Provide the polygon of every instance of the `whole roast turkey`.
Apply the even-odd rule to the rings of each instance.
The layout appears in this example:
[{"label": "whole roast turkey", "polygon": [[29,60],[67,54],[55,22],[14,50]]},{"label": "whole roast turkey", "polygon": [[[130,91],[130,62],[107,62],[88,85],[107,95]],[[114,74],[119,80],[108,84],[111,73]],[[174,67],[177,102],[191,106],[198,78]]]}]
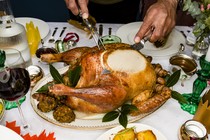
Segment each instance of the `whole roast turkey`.
[{"label": "whole roast turkey", "polygon": [[80,65],[82,69],[79,81],[75,87],[70,87],[63,84],[56,84],[50,87],[49,86],[49,91],[57,96],[61,95],[67,95],[68,98],[66,104],[72,108],[76,110],[84,112],[101,113],[108,112],[114,110],[118,108],[127,101],[132,100],[132,103],[140,109],[133,115],[148,111],[149,111],[163,103],[164,101],[170,97],[170,93],[163,92],[161,91],[158,95],[154,90],[157,85],[157,73],[153,65],[148,61],[146,57],[139,52],[130,48],[130,45],[122,43],[116,44],[108,44],[103,47],[107,48],[104,50],[100,50],[96,47],[81,47],[75,48],[65,52],[57,54],[45,54],[41,55],[41,61],[50,63],[57,62],[64,62],[69,64],[69,69],[71,69],[79,65]]}]

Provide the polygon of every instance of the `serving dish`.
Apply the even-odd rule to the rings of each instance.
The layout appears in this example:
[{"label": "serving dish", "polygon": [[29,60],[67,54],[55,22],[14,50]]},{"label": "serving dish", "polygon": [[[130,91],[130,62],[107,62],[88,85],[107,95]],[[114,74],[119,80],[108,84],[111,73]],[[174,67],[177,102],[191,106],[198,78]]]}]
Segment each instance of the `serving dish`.
[{"label": "serving dish", "polygon": [[[52,111],[48,113],[41,112],[37,107],[38,101],[32,97],[33,93],[34,95],[38,89],[47,83],[53,80],[52,76],[49,74],[44,77],[36,84],[32,90],[30,98],[31,104],[35,112],[41,117],[47,121],[56,125],[69,128],[80,129],[100,129],[111,128],[116,126],[119,125],[118,119],[113,120],[115,121],[107,122],[102,122],[102,117],[106,114],[85,114],[80,112],[74,111],[76,115],[76,120],[70,123],[61,123],[57,121],[53,118],[53,114]],[[128,118],[128,122],[133,122],[139,120],[155,111],[155,110],[159,108],[155,108],[154,110],[148,113],[141,114],[137,116],[133,116],[135,117],[129,115]],[[59,74],[62,74],[68,70],[66,69],[70,68],[68,66],[60,69],[57,70],[61,73]]]},{"label": "serving dish", "polygon": [[[161,57],[171,56],[179,52],[181,42],[183,44],[185,44],[185,39],[183,35],[178,30],[174,29],[173,29],[168,38],[167,41],[164,46],[158,48],[154,46],[154,44],[147,41],[145,44],[145,46],[141,51],[143,54],[151,56],[155,58],[156,57],[160,58]],[[139,29],[142,24],[142,22],[131,22],[133,23],[129,23],[122,26],[116,31],[116,35],[120,37],[123,43],[134,44],[134,38]]]},{"label": "serving dish", "polygon": [[[143,124],[137,123],[130,123],[132,124],[128,124],[127,128],[129,128],[134,127],[136,131],[137,132],[147,130],[152,130],[152,131],[155,135],[157,139],[158,140],[167,140],[165,136],[159,131],[151,126]],[[116,126],[118,127],[115,127],[107,131],[98,137],[96,140],[112,140],[117,133],[118,132],[123,129],[125,129],[121,126]]]}]

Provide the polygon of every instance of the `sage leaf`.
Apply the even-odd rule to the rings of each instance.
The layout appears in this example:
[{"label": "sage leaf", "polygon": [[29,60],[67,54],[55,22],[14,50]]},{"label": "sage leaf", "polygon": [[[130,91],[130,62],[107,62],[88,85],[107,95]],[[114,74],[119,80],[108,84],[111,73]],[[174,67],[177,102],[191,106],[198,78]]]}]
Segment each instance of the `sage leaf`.
[{"label": "sage leaf", "polygon": [[121,108],[121,114],[125,114],[126,115],[130,113],[132,111],[136,111],[139,109],[135,106],[130,104],[124,104]]},{"label": "sage leaf", "polygon": [[169,87],[171,87],[175,85],[178,81],[180,77],[181,71],[182,70],[178,70],[176,71],[170,76],[166,82],[166,86]]},{"label": "sage leaf", "polygon": [[105,115],[102,119],[102,122],[107,122],[115,120],[119,115],[119,112],[117,111],[112,111],[110,112],[109,112],[106,114]]},{"label": "sage leaf", "polygon": [[35,92],[42,93],[46,93],[50,90],[47,88],[53,84],[47,83],[44,85]]},{"label": "sage leaf", "polygon": [[49,67],[51,75],[56,82],[59,83],[63,83],[63,80],[61,75],[60,74],[53,65],[49,64]]},{"label": "sage leaf", "polygon": [[119,122],[125,129],[127,127],[128,121],[127,114],[120,114],[119,118]]},{"label": "sage leaf", "polygon": [[177,100],[179,103],[187,104],[188,102],[182,95],[181,93],[180,95],[180,93],[176,91],[172,91],[171,94],[173,99]]},{"label": "sage leaf", "polygon": [[70,80],[72,85],[70,86],[75,87],[76,86],[79,80],[82,68],[80,67],[82,66],[78,66],[76,67],[72,70],[69,70],[68,74],[69,78],[69,80]]}]

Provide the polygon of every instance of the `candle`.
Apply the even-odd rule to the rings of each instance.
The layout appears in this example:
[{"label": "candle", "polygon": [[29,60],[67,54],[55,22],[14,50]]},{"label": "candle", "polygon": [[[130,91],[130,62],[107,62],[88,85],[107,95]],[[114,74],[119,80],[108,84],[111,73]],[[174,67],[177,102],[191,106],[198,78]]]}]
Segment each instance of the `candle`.
[{"label": "candle", "polygon": [[208,47],[208,50],[206,54],[205,60],[209,62],[210,62],[210,47]]}]

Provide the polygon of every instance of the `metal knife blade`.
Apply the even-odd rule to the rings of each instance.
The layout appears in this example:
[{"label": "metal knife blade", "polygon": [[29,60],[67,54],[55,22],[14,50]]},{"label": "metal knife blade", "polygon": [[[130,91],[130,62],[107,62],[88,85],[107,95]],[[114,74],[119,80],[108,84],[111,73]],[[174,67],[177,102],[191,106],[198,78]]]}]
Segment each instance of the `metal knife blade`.
[{"label": "metal knife blade", "polygon": [[136,44],[131,45],[131,49],[132,48],[136,50],[139,51],[143,48],[144,48],[145,43],[149,40],[152,35],[153,31],[154,31],[154,27],[152,27],[149,33],[150,34],[148,34],[142,39],[141,39],[139,43],[134,43]]},{"label": "metal knife blade", "polygon": [[104,45],[96,29],[97,28],[93,26],[88,20],[89,19],[83,19],[83,20],[87,27],[90,31],[93,37],[95,42],[99,49],[100,50],[105,50]]},{"label": "metal knife blade", "polygon": [[136,43],[132,45],[130,45],[130,47],[138,51],[140,51],[143,47],[144,49],[144,43],[142,39],[139,43]]}]

